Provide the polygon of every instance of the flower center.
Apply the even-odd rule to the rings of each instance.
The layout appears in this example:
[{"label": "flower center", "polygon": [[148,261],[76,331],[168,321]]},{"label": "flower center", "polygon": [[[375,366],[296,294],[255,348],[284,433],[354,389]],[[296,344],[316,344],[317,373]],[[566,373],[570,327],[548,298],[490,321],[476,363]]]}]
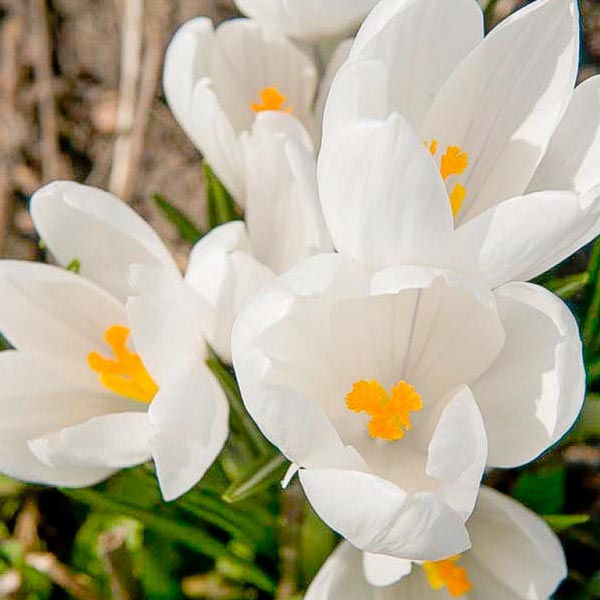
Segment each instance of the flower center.
[{"label": "flower center", "polygon": [[392,441],[396,441],[402,439],[407,431],[411,430],[410,411],[420,411],[424,406],[421,398],[414,388],[405,381],[400,381],[395,385],[391,386],[391,394],[388,394],[384,387],[376,380],[359,380],[354,383],[352,390],[346,396],[346,404],[348,409],[357,413],[365,412],[372,417],[368,425],[368,431],[371,437]]},{"label": "flower center", "polygon": [[91,352],[87,358],[90,369],[98,374],[100,383],[108,389],[120,395],[136,401],[150,403],[157,393],[159,388],[146,369],[139,355],[130,351],[125,345],[130,333],[129,328],[115,324],[106,330],[104,338],[113,351],[114,358],[105,358],[97,352]]},{"label": "flower center", "polygon": [[422,566],[425,572],[430,587],[435,590],[440,590],[446,587],[451,597],[459,597],[469,592],[472,588],[466,569],[456,564],[461,555],[434,562],[424,562]]},{"label": "flower center", "polygon": [[[463,174],[469,166],[468,154],[462,150],[460,146],[448,146],[444,154],[441,159],[440,169],[440,173],[444,181],[447,181],[450,177]],[[456,218],[466,197],[466,188],[459,183],[456,183],[449,195],[453,216]],[[437,155],[438,145],[437,140],[432,140],[427,146],[432,156]]]},{"label": "flower center", "polygon": [[260,102],[255,102],[251,104],[251,107],[254,112],[271,111],[280,111],[289,114],[293,113],[293,108],[289,106],[283,107],[286,102],[286,96],[275,87],[265,87],[260,93]]}]

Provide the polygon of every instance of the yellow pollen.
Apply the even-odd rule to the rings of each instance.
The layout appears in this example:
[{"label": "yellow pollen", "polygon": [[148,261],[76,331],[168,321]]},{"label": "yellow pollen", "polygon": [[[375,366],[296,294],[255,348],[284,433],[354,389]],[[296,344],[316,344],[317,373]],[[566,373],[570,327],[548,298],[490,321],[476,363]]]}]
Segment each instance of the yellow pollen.
[{"label": "yellow pollen", "polygon": [[469,592],[472,588],[466,569],[456,564],[461,556],[455,556],[448,559],[434,562],[424,562],[422,566],[425,572],[430,587],[435,590],[440,590],[446,587],[451,597],[459,597]]},{"label": "yellow pollen", "polygon": [[394,441],[402,439],[407,431],[411,430],[410,411],[420,411],[424,406],[421,398],[414,388],[405,381],[400,381],[395,385],[391,387],[391,396],[387,392],[379,382],[375,380],[368,381],[360,380],[353,384],[352,391],[346,395],[346,403],[348,410],[359,413],[365,412],[372,417],[368,425],[368,431],[371,437]]},{"label": "yellow pollen", "polygon": [[[455,175],[461,175],[465,172],[469,165],[469,161],[468,154],[462,150],[459,146],[448,146],[445,153],[441,159],[440,173],[444,181]],[[466,197],[467,192],[465,186],[456,183],[449,196],[453,217],[456,218]],[[438,144],[437,140],[433,140],[429,143],[425,141],[425,144],[432,156],[436,155],[438,148]]]},{"label": "yellow pollen", "polygon": [[469,165],[467,153],[463,152],[461,148],[457,146],[449,146],[446,151],[441,160],[441,170],[440,168],[441,175],[444,180],[448,179],[451,175],[462,175]]},{"label": "yellow pollen", "polygon": [[87,358],[90,369],[98,374],[100,383],[105,387],[114,392],[130,399],[142,402],[151,402],[159,388],[146,369],[139,355],[130,351],[126,346],[130,331],[127,327],[115,325],[108,328],[105,333],[105,340],[112,350],[115,358],[111,359],[105,358],[97,352],[91,352]]},{"label": "yellow pollen", "polygon": [[251,104],[252,110],[256,112],[269,111],[280,111],[289,114],[293,112],[293,108],[288,106],[284,107],[286,100],[286,96],[279,91],[276,87],[265,87],[260,93],[260,102]]}]

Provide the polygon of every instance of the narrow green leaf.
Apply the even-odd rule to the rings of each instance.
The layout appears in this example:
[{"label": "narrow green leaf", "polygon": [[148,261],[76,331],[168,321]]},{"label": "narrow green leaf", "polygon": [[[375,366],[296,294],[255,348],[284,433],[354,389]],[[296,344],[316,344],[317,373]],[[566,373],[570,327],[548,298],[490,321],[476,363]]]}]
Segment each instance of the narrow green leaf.
[{"label": "narrow green leaf", "polygon": [[201,554],[217,560],[225,558],[231,563],[237,565],[246,575],[248,581],[267,593],[274,593],[275,585],[271,578],[259,568],[242,560],[228,549],[225,545],[198,528],[194,528],[178,522],[155,511],[141,509],[127,504],[115,501],[108,496],[91,489],[69,489],[61,491],[73,499],[93,507],[98,510],[110,513],[132,517],[143,523],[146,527],[167,538],[177,542]]},{"label": "narrow green leaf", "polygon": [[228,222],[240,219],[240,214],[235,205],[234,200],[216,176],[208,164],[204,161],[203,170],[205,179],[208,216],[209,225],[211,229]]},{"label": "narrow green leaf", "polygon": [[232,419],[234,419],[250,440],[258,453],[264,455],[272,451],[272,447],[259,430],[249,415],[244,406],[240,391],[234,375],[218,358],[213,352],[212,355],[206,362],[224,390],[230,405]]},{"label": "narrow green leaf", "polygon": [[184,241],[192,245],[199,241],[203,235],[203,232],[199,230],[191,220],[181,211],[176,207],[170,203],[160,194],[155,194],[151,197],[164,216],[175,226],[179,234]]},{"label": "narrow green leaf", "polygon": [[80,273],[81,263],[79,259],[75,258],[67,265],[66,269],[71,272],[78,274]]},{"label": "narrow green leaf", "polygon": [[590,354],[595,344],[595,340],[598,330],[600,311],[600,238],[594,243],[588,267],[589,281],[588,299],[586,303],[587,307],[582,325],[582,334],[586,355]]},{"label": "narrow green leaf", "polygon": [[586,288],[590,280],[590,276],[588,272],[584,272],[561,278],[555,278],[549,281],[546,285],[547,289],[548,289],[563,299],[568,299],[573,297]]},{"label": "narrow green leaf", "polygon": [[277,455],[263,460],[250,469],[247,476],[232,484],[225,492],[222,497],[227,503],[235,503],[247,498],[282,480],[289,463],[286,458],[281,455]]},{"label": "narrow green leaf", "polygon": [[555,532],[563,531],[571,527],[587,523],[590,519],[589,515],[582,514],[576,515],[544,515],[543,518]]},{"label": "narrow green leaf", "polygon": [[11,346],[4,336],[0,333],[0,351],[5,350],[7,350],[11,348]]}]

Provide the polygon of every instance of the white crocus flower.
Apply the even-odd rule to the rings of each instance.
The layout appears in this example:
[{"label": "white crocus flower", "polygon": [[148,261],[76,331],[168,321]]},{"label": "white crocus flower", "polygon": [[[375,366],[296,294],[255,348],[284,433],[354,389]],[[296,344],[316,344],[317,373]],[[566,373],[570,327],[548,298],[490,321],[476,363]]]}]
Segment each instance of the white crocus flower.
[{"label": "white crocus flower", "polygon": [[300,469],[300,480],[311,503],[324,521],[363,551],[419,560],[437,560],[465,550],[470,543],[463,524],[473,507],[484,465],[516,466],[536,457],[565,434],[581,408],[584,394],[584,375],[578,331],[574,318],[559,300],[541,287],[517,283],[505,285],[494,294],[450,273],[416,267],[394,267],[371,274],[362,262],[333,254],[324,254],[308,259],[258,291],[237,319],[232,338],[234,362],[246,407],[265,435]]},{"label": "white crocus flower", "polygon": [[201,312],[203,328],[211,345],[224,360],[231,361],[230,341],[233,322],[251,294],[277,275],[316,253],[330,250],[332,246],[321,212],[317,191],[315,158],[309,136],[298,121],[276,113],[262,113],[254,122],[251,133],[244,138],[243,148],[247,165],[245,223],[238,221],[225,224],[209,232],[192,250],[186,274],[186,281],[194,290],[204,308]]},{"label": "white crocus flower", "polygon": [[594,77],[574,89],[579,54],[579,17],[574,0],[538,0],[509,17],[483,38],[482,13],[475,0],[384,0],[371,12],[357,36],[349,57],[334,81],[327,105],[319,173],[321,201],[334,244],[340,252],[365,260],[374,267],[403,263],[441,265],[471,275],[493,287],[512,280],[529,280],[556,264],[594,238],[600,231],[600,77]]},{"label": "white crocus flower", "polygon": [[311,59],[280,32],[249,19],[235,19],[224,23],[215,29],[208,18],[196,18],[184,24],[175,35],[166,53],[163,82],[165,93],[171,109],[180,124],[240,206],[245,206],[245,180],[244,137],[250,132],[257,115],[264,113],[277,113],[288,116],[289,120],[298,119],[310,133],[317,144],[321,136],[317,132],[326,93],[336,71],[347,55],[349,44],[344,41],[333,55],[320,87],[319,97],[315,99],[319,82],[318,70]]},{"label": "white crocus flower", "polygon": [[436,562],[415,563],[390,559],[366,557],[346,542],[340,545],[319,572],[305,596],[305,600],[429,600],[448,600],[453,597],[468,600],[548,600],[568,573],[564,554],[557,537],[543,520],[514,500],[487,487],[481,490],[475,510],[467,525],[472,542],[472,549],[462,555]]},{"label": "white crocus flower", "polygon": [[379,0],[320,0],[235,0],[238,7],[244,14],[260,22],[275,28],[294,38],[311,41],[347,33],[360,22]]},{"label": "white crocus flower", "polygon": [[[220,452],[228,433],[228,405],[220,387],[204,363],[207,351],[200,325],[179,270],[157,235],[134,211],[106,192],[68,182],[56,182],[38,190],[32,199],[32,215],[38,231],[55,258],[65,266],[75,260],[80,264],[80,275],[55,266],[22,261],[0,261],[0,329],[15,349],[0,353],[0,470],[16,478],[53,485],[77,487],[92,485],[122,468],[153,460],[164,499],[171,500],[189,490],[201,478]],[[130,298],[129,280],[143,294]]]}]

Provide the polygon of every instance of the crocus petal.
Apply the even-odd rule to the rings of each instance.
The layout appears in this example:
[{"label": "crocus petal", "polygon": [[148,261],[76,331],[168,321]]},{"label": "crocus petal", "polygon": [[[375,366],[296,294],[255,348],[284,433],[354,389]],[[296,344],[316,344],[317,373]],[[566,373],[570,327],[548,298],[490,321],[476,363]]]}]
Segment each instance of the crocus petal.
[{"label": "crocus petal", "polygon": [[274,277],[273,272],[253,256],[250,242],[243,222],[238,221],[225,224],[213,230],[200,241],[192,250],[185,279],[198,298],[199,306],[198,316],[201,320],[202,329],[212,347],[224,360],[229,361],[231,357],[231,330],[235,319],[251,294]]},{"label": "crocus petal", "polygon": [[154,431],[150,444],[163,497],[167,501],[173,500],[188,491],[201,479],[217,457],[223,447],[229,431],[228,425],[229,407],[222,390],[206,366],[201,363],[189,366],[187,370],[160,390],[150,405],[148,416]]},{"label": "crocus petal", "polygon": [[498,467],[515,467],[532,460],[560,439],[572,425],[582,407],[585,391],[585,377],[580,339],[576,321],[566,306],[555,296],[541,287],[523,283],[509,283],[496,291],[498,307],[506,333],[506,342],[500,354],[489,370],[471,386],[485,421],[489,444],[489,464]]},{"label": "crocus petal", "polygon": [[327,4],[319,0],[293,0],[289,1],[275,0],[236,0],[236,4],[243,13],[258,21],[280,30],[293,37],[309,40],[314,40],[320,37],[325,37],[347,31],[354,25],[376,4],[378,0],[328,0]]},{"label": "crocus petal", "polygon": [[[406,121],[395,113],[384,122],[362,121],[351,126],[343,141],[335,148],[330,148],[321,152],[318,168],[319,188],[324,215],[337,250],[346,255],[363,260],[375,268],[401,263],[417,262],[421,264],[433,261],[445,251],[453,228],[451,210],[445,187],[427,150],[414,134]],[[369,161],[369,168],[365,170],[365,155]]]},{"label": "crocus petal", "polygon": [[600,232],[600,186],[581,196],[569,191],[538,192],[510,199],[494,206],[458,228],[453,239],[454,249],[445,257],[449,266],[461,272],[470,274],[492,288],[512,280],[529,280],[551,268],[595,238]]},{"label": "crocus petal", "polygon": [[128,273],[129,265],[136,262],[146,264],[158,264],[174,273],[178,273],[178,269],[170,253],[155,231],[132,209],[113,195],[102,190],[68,181],[57,181],[40,188],[31,198],[31,214],[38,232],[58,262],[65,266],[75,259],[80,263],[80,274],[94,281],[121,300],[125,300],[129,292],[128,283]]},{"label": "crocus petal", "polygon": [[150,459],[149,438],[151,431],[148,421],[148,416],[145,412],[127,412],[98,416],[79,424],[46,434],[30,442],[30,448],[37,458],[47,465],[59,468],[70,466],[91,469],[121,469],[141,464]]},{"label": "crocus petal", "polygon": [[157,267],[148,267],[141,265],[133,265],[131,269],[131,286],[139,293],[130,298],[127,304],[127,313],[135,346],[149,372],[160,387],[171,380],[194,363],[200,363],[206,358],[207,350],[199,319],[195,313],[197,306],[181,279],[172,278],[169,273]]},{"label": "crocus petal", "polygon": [[463,564],[467,569],[473,588],[469,595],[472,600],[520,600],[527,597],[545,600],[550,597],[567,574],[567,568],[564,553],[557,537],[542,519],[512,499],[492,489],[482,487],[477,507],[468,525],[474,549],[463,557]]},{"label": "crocus petal", "polygon": [[348,470],[326,469],[301,470],[299,476],[308,499],[315,510],[325,522],[356,547],[370,552],[417,560],[437,560],[466,550],[470,545],[469,538],[461,517],[435,495],[430,493],[420,493],[409,495],[398,487],[387,481],[367,473]]},{"label": "crocus petal", "polygon": [[367,553],[363,553],[363,566],[365,577],[371,585],[379,587],[385,587],[397,582],[404,577],[411,573],[412,567],[412,561],[385,555]]},{"label": "crocus petal", "polygon": [[327,560],[311,584],[305,595],[304,600],[364,600],[375,600],[376,594],[375,589],[369,585],[362,572],[362,552],[347,542],[342,542]]},{"label": "crocus petal", "polygon": [[0,471],[12,477],[30,482],[69,487],[83,487],[95,484],[112,474],[113,468],[78,468],[72,465],[52,466],[40,461],[31,450],[29,442],[47,433],[68,427],[105,413],[129,409],[132,403],[114,396],[93,394],[84,389],[76,387],[58,377],[35,358],[23,352],[5,351],[0,354],[0,378],[2,385],[0,396]]},{"label": "crocus petal", "polygon": [[83,277],[59,268],[34,262],[2,260],[0,264],[0,329],[14,347],[40,357],[48,367],[52,367],[64,379],[96,391],[102,390],[97,382],[97,376],[88,366],[87,357],[93,350],[109,356],[111,351],[104,341],[104,333],[111,325],[126,325],[127,321],[124,309],[120,303],[97,285]]},{"label": "crocus petal", "polygon": [[467,197],[456,221],[461,224],[502,200],[523,193],[545,152],[551,137],[570,100],[578,67],[579,27],[577,6],[573,0],[538,0],[509,17],[493,30],[463,61],[439,92],[425,120],[420,136],[425,140],[437,139],[442,146],[460,146],[470,157],[470,166],[461,180],[467,191]]},{"label": "crocus petal", "polygon": [[600,163],[600,76],[595,76],[585,81],[576,88],[566,113],[555,131],[545,155],[529,186],[530,191],[549,189],[572,190],[583,193],[600,183],[600,175],[597,168]]},{"label": "crocus petal", "polygon": [[480,411],[470,390],[464,386],[456,394],[443,410],[428,448],[427,474],[443,482],[441,494],[445,501],[466,520],[473,510],[476,500],[487,459],[487,438],[484,424]]},{"label": "crocus petal", "polygon": [[460,62],[483,39],[483,13],[474,0],[447,0],[441,3],[436,0],[383,0],[368,16],[357,35],[351,51],[350,62],[360,59],[380,59],[385,65],[389,80],[387,101],[387,113],[400,112],[417,132],[436,94]]},{"label": "crocus petal", "polygon": [[247,191],[245,216],[248,231],[255,257],[276,273],[282,272],[314,253],[331,248],[318,197],[316,174],[316,162],[311,149],[306,147],[307,135],[298,121],[288,115],[273,113],[265,113],[257,118],[251,135],[246,138]]},{"label": "crocus petal", "polygon": [[261,102],[261,93],[265,88],[276,87],[285,97],[285,104],[281,108],[288,108],[311,132],[313,128],[312,110],[318,77],[316,68],[308,56],[277,30],[269,27],[262,27],[255,21],[248,19],[235,19],[222,23],[215,32],[215,50],[212,54],[210,69],[214,89],[235,130],[239,132],[249,130],[256,114],[252,107],[253,103]]}]

